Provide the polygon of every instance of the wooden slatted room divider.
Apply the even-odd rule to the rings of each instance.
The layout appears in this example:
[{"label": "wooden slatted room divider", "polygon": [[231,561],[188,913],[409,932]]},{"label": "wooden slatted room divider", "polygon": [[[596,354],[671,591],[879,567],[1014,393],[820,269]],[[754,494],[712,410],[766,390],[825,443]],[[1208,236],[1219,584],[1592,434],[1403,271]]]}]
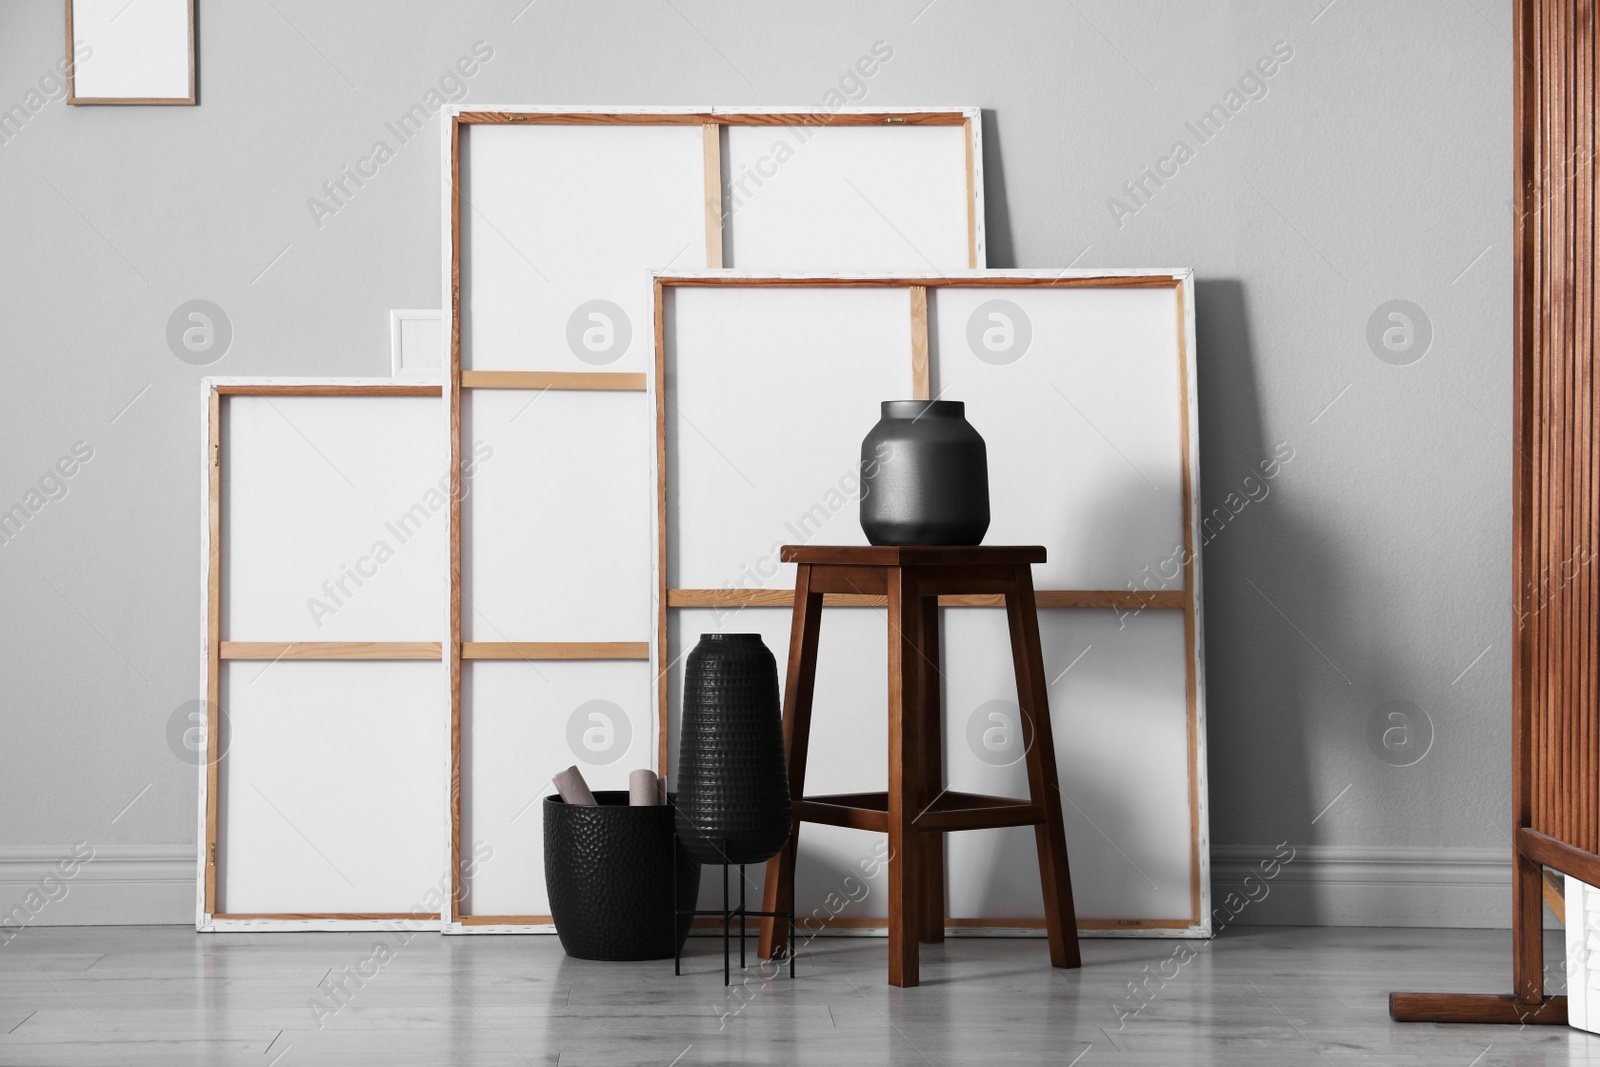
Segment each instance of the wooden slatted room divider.
[{"label": "wooden slatted room divider", "polygon": [[1543,867],[1600,886],[1600,580],[1594,567],[1600,535],[1600,391],[1596,325],[1597,223],[1600,207],[1595,178],[1597,49],[1600,45],[1594,0],[1519,0],[1515,11],[1516,175],[1514,520],[1512,805],[1513,819],[1513,991],[1509,994],[1391,993],[1391,1016],[1402,1021],[1565,1023],[1568,998],[1546,995],[1542,929]]}]

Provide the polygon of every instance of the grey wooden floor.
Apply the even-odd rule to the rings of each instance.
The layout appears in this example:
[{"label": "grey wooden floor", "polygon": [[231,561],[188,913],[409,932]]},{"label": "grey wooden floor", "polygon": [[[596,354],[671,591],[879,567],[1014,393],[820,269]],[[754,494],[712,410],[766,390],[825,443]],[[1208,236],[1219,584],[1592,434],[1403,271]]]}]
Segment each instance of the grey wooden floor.
[{"label": "grey wooden floor", "polygon": [[[0,1064],[227,1065],[577,1065],[854,1064],[1255,1065],[1600,1064],[1600,1040],[1565,1028],[1396,1025],[1387,1020],[1385,994],[1391,989],[1509,990],[1507,932],[1236,928],[1212,942],[1086,940],[1081,972],[1051,971],[1043,941],[958,939],[923,950],[923,986],[903,991],[886,987],[883,939],[817,939],[794,981],[751,974],[726,991],[720,982],[720,940],[691,938],[686,975],[675,979],[668,963],[604,964],[567,959],[553,937],[450,937],[426,934],[376,955],[372,934],[201,935],[175,927],[31,928],[0,948]],[[334,999],[322,983],[362,971],[369,975]],[[1145,998],[1133,999],[1128,984],[1148,979]],[[1549,954],[1560,961],[1559,931]]]}]

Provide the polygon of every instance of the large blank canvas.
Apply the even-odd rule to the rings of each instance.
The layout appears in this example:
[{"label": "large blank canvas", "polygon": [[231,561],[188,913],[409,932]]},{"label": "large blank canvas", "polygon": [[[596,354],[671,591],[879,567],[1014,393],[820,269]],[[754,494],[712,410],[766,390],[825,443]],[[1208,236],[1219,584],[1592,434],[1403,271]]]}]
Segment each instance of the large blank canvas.
[{"label": "large blank canvas", "polygon": [[[1185,496],[1195,492],[1186,280],[1154,272],[1157,285],[984,286],[976,273],[954,286],[928,286],[929,390],[941,399],[960,400],[988,445],[992,516],[987,544],[1045,544],[1050,561],[1033,569],[1040,591],[1191,592],[1164,565],[1185,542]],[[781,543],[862,544],[858,498],[835,499],[815,526],[801,521],[820,491],[858,463],[860,441],[878,417],[877,400],[911,397],[908,296],[905,286],[803,287],[787,277],[753,285],[665,286],[667,585],[678,590],[791,589],[794,567],[756,567]],[[1187,634],[1184,609],[1124,606],[1116,609],[1044,608],[1040,618],[1078,915],[1097,929],[1142,922],[1145,932],[1205,932],[1206,869],[1203,701],[1198,634]],[[1005,614],[988,608],[948,607],[941,612],[946,784],[955,789],[1014,796],[1027,794],[1021,758],[1000,759],[987,740],[1021,734]],[[883,608],[831,608],[824,612],[807,794],[883,789],[886,668]],[[949,915],[969,923],[1042,917],[1031,830],[949,835]],[[704,630],[760,631],[783,667],[788,645],[789,609],[725,606],[671,612],[667,652],[679,658]],[[805,825],[797,883],[802,912],[817,904],[862,847],[858,835]],[[862,917],[881,918],[881,895],[857,909]],[[672,699],[668,724],[675,737],[679,705]]]},{"label": "large blank canvas", "polygon": [[[206,584],[216,583],[222,613],[207,618],[221,647],[206,649],[206,661],[217,654],[217,702],[222,723],[214,794],[208,769],[201,767],[201,841],[216,841],[216,898],[208,901],[202,876],[199,924],[203,929],[335,927],[377,922],[376,916],[434,912],[445,872],[436,847],[445,824],[437,804],[445,751],[436,705],[444,670],[439,660],[308,659],[301,656],[385,655],[373,643],[398,642],[426,658],[426,643],[441,641],[443,592],[438,573],[447,535],[447,468],[436,430],[441,408],[436,387],[412,386],[420,395],[383,395],[388,386],[352,380],[207,380],[208,426],[220,447],[206,447],[203,464],[221,493]],[[216,822],[207,823],[210,801],[216,802]]]},{"label": "large blank canvas", "polygon": [[[878,125],[798,129],[764,114],[716,110],[709,125],[666,108],[658,125],[630,115],[550,116],[550,109],[473,109],[500,118],[460,123],[459,204],[446,177],[445,219],[459,215],[461,371],[642,375],[654,385],[651,271],[733,260],[773,270],[822,265],[832,257],[879,269],[905,265],[960,269],[982,258],[981,182],[968,174],[977,112],[947,114],[943,126]],[[616,705],[657,698],[653,669],[662,662],[655,622],[655,467],[648,393],[556,387],[491,389],[479,378],[462,389],[461,455],[485,444],[494,454],[475,467],[462,508],[461,635],[466,642],[649,642],[651,661],[471,661],[462,669],[461,854],[481,840],[496,853],[466,884],[460,913],[471,931],[528,928],[546,912],[539,805],[528,806],[530,784],[548,794],[550,775],[574,762],[602,785],[618,768],[590,764],[565,727],[581,689],[623,692]],[[795,389],[824,402],[828,373],[878,373],[848,354],[908,350],[905,295],[865,299],[881,311],[881,328],[867,337],[814,335],[806,348],[787,324],[769,323],[770,340],[791,356],[817,359],[820,375]],[[764,494],[741,481],[734,464],[711,474],[730,520],[784,535],[770,520],[798,501],[777,481]],[[755,197],[739,193],[740,168],[760,167],[775,138],[799,147]],[[639,708],[628,768],[656,765],[659,720],[651,708]],[[835,480],[854,467],[847,449],[828,454]],[[738,355],[703,373],[739,376]],[[746,310],[753,325],[765,312],[758,298]],[[882,384],[899,388],[908,375],[898,370]],[[684,447],[717,450],[717,442],[699,439]]]}]

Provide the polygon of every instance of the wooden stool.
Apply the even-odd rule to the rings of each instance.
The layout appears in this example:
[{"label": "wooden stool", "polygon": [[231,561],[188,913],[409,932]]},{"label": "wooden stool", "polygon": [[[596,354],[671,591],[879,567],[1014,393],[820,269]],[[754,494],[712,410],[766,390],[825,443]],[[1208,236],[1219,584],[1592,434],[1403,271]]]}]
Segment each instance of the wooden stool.
[{"label": "wooden stool", "polygon": [[[766,912],[790,899],[799,827],[805,821],[884,832],[888,835],[889,984],[896,986],[918,985],[919,941],[943,941],[945,914],[943,834],[948,831],[1031,825],[1035,828],[1051,961],[1056,968],[1081,966],[1030,564],[1045,562],[1044,547],[783,546],[780,559],[798,564],[783,719],[794,820],[793,832],[781,853],[769,861],[764,891]],[[942,784],[938,596],[1001,595],[1006,606],[1022,721],[1030,797],[1029,801],[947,791]],[[888,792],[806,797],[804,786],[821,616],[825,593],[888,597]],[[763,918],[759,953],[769,959],[787,955],[788,931]]]}]

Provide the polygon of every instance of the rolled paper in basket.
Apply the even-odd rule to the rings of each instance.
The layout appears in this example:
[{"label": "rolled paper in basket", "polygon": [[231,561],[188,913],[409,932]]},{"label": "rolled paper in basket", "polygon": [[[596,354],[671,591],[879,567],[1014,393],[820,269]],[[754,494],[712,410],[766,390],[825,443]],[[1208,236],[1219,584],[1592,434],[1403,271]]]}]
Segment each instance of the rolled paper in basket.
[{"label": "rolled paper in basket", "polygon": [[595,806],[597,802],[578,768],[574,765],[554,776],[553,783],[558,793],[566,804]]},{"label": "rolled paper in basket", "polygon": [[638,769],[631,772],[629,777],[630,795],[630,806],[659,806],[663,803],[659,780],[654,772],[648,769]]}]

